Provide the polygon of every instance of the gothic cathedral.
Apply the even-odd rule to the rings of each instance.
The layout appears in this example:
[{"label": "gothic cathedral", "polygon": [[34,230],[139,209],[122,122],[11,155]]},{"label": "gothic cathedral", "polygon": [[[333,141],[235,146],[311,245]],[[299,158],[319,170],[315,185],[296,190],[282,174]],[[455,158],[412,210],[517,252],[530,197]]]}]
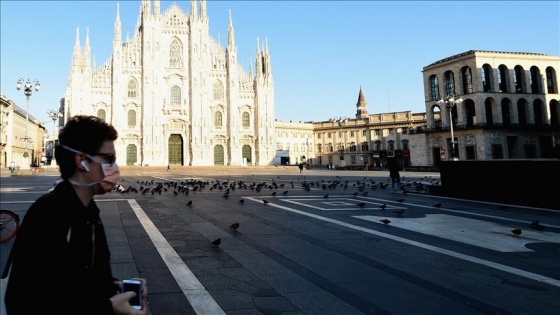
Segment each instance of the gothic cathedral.
[{"label": "gothic cathedral", "polygon": [[117,161],[120,165],[138,165],[161,166],[174,165],[197,166],[230,165],[268,165],[273,163],[276,149],[274,98],[274,87],[267,41],[257,43],[255,69],[251,66],[247,73],[238,62],[232,18],[230,12],[227,47],[223,48],[219,42],[210,36],[205,0],[191,0],[189,15],[175,3],[161,14],[159,0],[142,0],[134,36],[123,43],[121,37],[121,23],[118,3],[114,31],[112,57],[99,67],[91,63],[91,52],[88,32],[82,51],[78,29],[64,102],[65,117],[83,114],[99,116],[116,127],[120,137],[115,143],[120,154]]}]

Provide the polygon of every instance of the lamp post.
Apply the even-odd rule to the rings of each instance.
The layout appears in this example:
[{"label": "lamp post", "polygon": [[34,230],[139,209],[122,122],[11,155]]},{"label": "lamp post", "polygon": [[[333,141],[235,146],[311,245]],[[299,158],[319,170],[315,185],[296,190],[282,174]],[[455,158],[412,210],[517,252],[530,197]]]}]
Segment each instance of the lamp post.
[{"label": "lamp post", "polygon": [[[23,78],[20,78],[17,82],[16,86],[17,90],[21,89],[23,84],[27,104],[26,107],[26,115],[25,138],[24,137],[25,144],[25,150],[23,156],[26,160],[29,156],[28,149],[28,143],[30,139],[28,134],[29,114],[29,99],[32,94],[33,90],[32,82],[28,78],[25,83]],[[39,92],[40,88],[40,84],[38,80],[34,80],[33,82],[35,85],[35,91]],[[25,168],[29,167],[32,163],[26,163]]]},{"label": "lamp post", "polygon": [[342,128],[345,124],[348,118],[344,117],[339,117],[337,118],[333,118],[333,122],[337,124],[339,127],[339,150],[340,166],[343,167],[347,165],[345,165],[344,156],[344,144],[342,136]]},{"label": "lamp post", "polygon": [[51,154],[52,154],[51,163],[52,166],[55,161],[54,156],[55,144],[56,134],[55,136],[56,128],[56,120],[61,117],[63,117],[63,114],[58,111],[54,110],[49,110],[48,112],[47,110],[47,115],[52,119],[53,123],[52,143]]},{"label": "lamp post", "polygon": [[457,95],[453,94],[449,94],[444,98],[440,99],[437,103],[439,104],[443,104],[448,108],[449,114],[450,125],[451,137],[452,152],[450,156],[451,156],[454,161],[459,160],[459,159],[456,153],[457,152],[456,147],[456,143],[455,141],[453,128],[452,111],[453,107],[463,102],[463,101],[464,100]]}]

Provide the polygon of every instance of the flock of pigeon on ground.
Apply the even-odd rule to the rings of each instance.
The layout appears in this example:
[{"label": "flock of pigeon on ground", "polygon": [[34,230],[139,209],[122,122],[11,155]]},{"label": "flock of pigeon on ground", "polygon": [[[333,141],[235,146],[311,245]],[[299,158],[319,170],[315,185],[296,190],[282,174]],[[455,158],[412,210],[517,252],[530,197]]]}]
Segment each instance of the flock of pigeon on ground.
[{"label": "flock of pigeon on ground", "polygon": [[[294,181],[278,184],[273,178],[270,183],[264,182],[256,182],[248,183],[242,180],[236,181],[224,180],[226,181],[212,180],[189,179],[182,181],[157,181],[153,180],[137,181],[138,188],[132,185],[127,188],[118,183],[112,190],[123,195],[132,193],[144,195],[149,194],[153,195],[172,192],[175,197],[180,194],[189,196],[190,192],[194,192],[206,190],[223,192],[222,198],[228,199],[231,192],[237,189],[249,189],[258,192],[269,190],[271,197],[280,195],[285,196],[289,194],[289,188],[295,189],[297,185],[305,191],[311,191],[312,188],[326,190],[332,190],[340,187],[346,190],[350,188],[357,190],[350,195],[357,196],[368,196],[369,192],[379,189],[386,190],[390,184],[390,179],[386,182],[376,181],[365,177],[352,183],[348,180],[343,180],[339,175],[333,180],[307,180],[304,176],[298,185]],[[411,191],[418,193],[426,193],[429,185],[439,185],[439,181],[428,176],[418,181],[406,181],[403,176],[397,191],[405,195]],[[530,225],[534,230],[543,231],[545,227],[536,219]],[[513,236],[519,236],[523,233],[521,228],[511,229]],[[396,209],[392,211],[399,217],[404,214],[405,209]],[[220,246],[221,238],[211,242],[214,247]],[[355,205],[361,209],[366,206],[366,202],[360,202]],[[392,221],[385,219],[378,220],[385,225],[389,225]],[[234,223],[229,227],[235,230],[239,227],[239,223]],[[186,203],[186,207],[191,207],[194,201],[190,200]],[[378,209],[385,210],[387,205],[382,203]],[[400,198],[395,201],[402,204],[406,199]],[[437,203],[432,206],[439,209],[443,204]],[[268,199],[262,199],[264,206],[269,204]],[[327,193],[322,196],[327,200],[331,194]],[[244,203],[244,199],[240,198],[237,202]],[[500,206],[503,211],[506,206]],[[278,193],[279,188],[282,192]]]}]

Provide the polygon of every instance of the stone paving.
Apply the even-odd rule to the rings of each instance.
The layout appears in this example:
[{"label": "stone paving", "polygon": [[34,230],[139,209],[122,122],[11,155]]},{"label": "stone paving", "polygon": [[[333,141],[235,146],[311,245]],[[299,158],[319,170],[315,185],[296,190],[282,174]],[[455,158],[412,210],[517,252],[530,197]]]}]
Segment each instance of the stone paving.
[{"label": "stone paving", "polygon": [[[282,183],[285,187],[258,191],[250,189],[237,189],[224,198],[224,190],[210,190],[208,185],[202,190],[174,195],[172,189],[158,193],[112,193],[98,198],[113,255],[112,260],[115,275],[120,278],[140,276],[149,280],[149,314],[449,314],[554,314],[560,307],[560,289],[553,281],[551,285],[512,274],[508,269],[500,270],[427,249],[431,246],[475,256],[514,268],[535,272],[560,282],[560,244],[544,243],[532,253],[501,253],[363,220],[356,217],[365,214],[379,215],[380,209],[343,209],[347,200],[365,200],[372,203],[386,202],[389,207],[383,215],[393,220],[399,219],[391,210],[406,206],[409,218],[420,218],[431,212],[438,213],[446,210],[432,209],[434,197],[410,194],[406,195],[408,205],[403,206],[393,200],[404,195],[388,190],[372,191],[367,197],[350,195],[358,189],[352,183],[372,179],[384,183],[388,172],[322,171],[308,171],[301,176],[295,167],[286,169],[270,168],[254,168],[235,170],[224,168],[166,170],[139,168],[124,169],[122,186],[140,186],[137,181],[182,181],[195,178],[208,180]],[[338,179],[351,181],[348,188],[302,190],[301,181],[331,181]],[[547,225],[547,232],[558,236],[557,214],[524,208],[524,213],[541,216],[541,221]],[[481,214],[499,215],[504,212],[493,205],[477,205]],[[404,173],[405,177],[427,181],[438,174]],[[444,200],[445,206],[456,211],[468,202]],[[410,239],[427,245],[419,247],[411,243],[399,242],[398,238]],[[52,182],[53,177],[31,176],[34,181]],[[2,257],[10,244],[0,244]],[[210,242],[220,238],[222,243],[214,247]],[[229,228],[234,221],[240,224],[238,229]],[[333,197],[328,202],[323,199],[327,192]],[[284,189],[289,191],[286,196],[279,195]],[[161,239],[154,236],[154,230],[161,234]],[[270,200],[270,205],[262,204],[263,199]],[[3,193],[2,202],[9,198]],[[291,181],[298,183],[291,189]]]}]

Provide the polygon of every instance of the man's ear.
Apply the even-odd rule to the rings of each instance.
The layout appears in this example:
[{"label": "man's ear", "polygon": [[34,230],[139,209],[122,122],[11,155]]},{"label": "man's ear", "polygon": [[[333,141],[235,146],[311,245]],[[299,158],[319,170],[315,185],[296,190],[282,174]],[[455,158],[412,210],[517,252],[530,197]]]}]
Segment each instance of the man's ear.
[{"label": "man's ear", "polygon": [[77,153],[79,154],[75,154],[74,157],[77,169],[84,170],[88,172],[90,171],[87,165],[84,160],[84,156],[85,155]]}]

